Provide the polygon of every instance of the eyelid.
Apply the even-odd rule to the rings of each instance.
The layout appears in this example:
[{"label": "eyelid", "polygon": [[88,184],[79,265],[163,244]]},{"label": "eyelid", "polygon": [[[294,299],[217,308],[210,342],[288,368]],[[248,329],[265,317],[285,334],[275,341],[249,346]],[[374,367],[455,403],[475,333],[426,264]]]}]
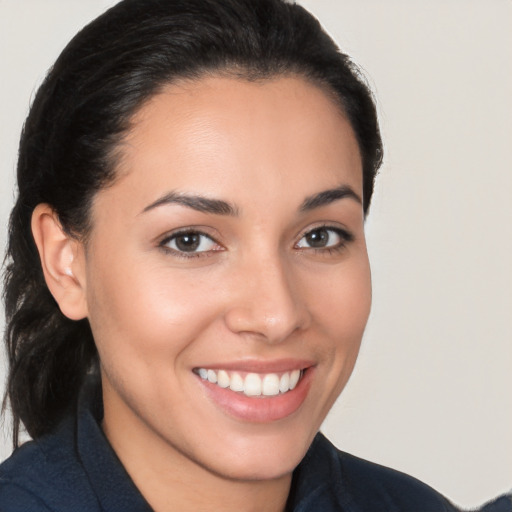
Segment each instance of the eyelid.
[{"label": "eyelid", "polygon": [[167,231],[155,238],[155,243],[159,245],[172,238],[177,236],[181,234],[194,233],[200,234],[205,236],[213,240],[220,245],[223,245],[217,240],[221,237],[216,230],[210,227],[201,225],[185,225]]},{"label": "eyelid", "polygon": [[339,234],[348,241],[354,241],[355,237],[350,229],[341,224],[332,222],[324,221],[310,225],[306,228],[300,231],[296,238],[300,240],[309,233],[316,230],[321,229],[332,230]]}]

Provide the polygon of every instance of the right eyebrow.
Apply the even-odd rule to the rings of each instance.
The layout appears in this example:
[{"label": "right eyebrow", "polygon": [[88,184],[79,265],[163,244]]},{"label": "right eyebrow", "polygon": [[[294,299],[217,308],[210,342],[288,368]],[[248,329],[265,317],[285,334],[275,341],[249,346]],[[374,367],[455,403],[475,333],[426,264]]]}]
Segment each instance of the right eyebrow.
[{"label": "right eyebrow", "polygon": [[349,185],[342,185],[336,188],[323,191],[313,195],[305,199],[301,206],[300,211],[307,211],[327,205],[335,201],[346,198],[350,198],[362,205],[362,199]]},{"label": "right eyebrow", "polygon": [[237,207],[223,200],[209,198],[199,195],[189,195],[173,191],[166,194],[149,205],[144,208],[141,213],[145,213],[161,206],[172,204],[178,204],[195,210],[201,212],[219,215],[236,216],[238,215],[238,211]]}]

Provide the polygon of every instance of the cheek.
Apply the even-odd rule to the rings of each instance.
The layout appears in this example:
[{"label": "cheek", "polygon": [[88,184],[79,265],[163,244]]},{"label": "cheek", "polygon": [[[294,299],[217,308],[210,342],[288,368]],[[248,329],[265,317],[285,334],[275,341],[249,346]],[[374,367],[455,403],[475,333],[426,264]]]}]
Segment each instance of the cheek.
[{"label": "cheek", "polygon": [[316,320],[312,327],[321,342],[318,347],[318,354],[323,364],[318,369],[318,387],[314,390],[317,410],[316,418],[324,419],[349,380],[356,362],[371,306],[371,277],[367,258],[362,257],[357,260],[330,270],[324,274],[317,273],[315,280],[308,283],[311,296],[312,317]]},{"label": "cheek", "polygon": [[92,286],[88,287],[89,318],[102,363],[111,365],[130,364],[132,370],[144,366],[169,365],[169,358],[174,358],[191,343],[217,316],[215,297],[206,291],[207,282],[199,276],[192,280],[186,273],[163,268],[152,268],[147,265],[136,265],[136,270],[118,267],[115,271],[105,272],[98,271],[96,275],[91,277]]},{"label": "cheek", "polygon": [[324,279],[314,301],[314,317],[322,339],[326,342],[322,345],[323,359],[326,363],[325,372],[325,389],[329,395],[325,415],[339,395],[349,379],[357,359],[363,335],[371,308],[371,279],[370,270],[367,258],[361,258],[345,268],[341,266],[339,270],[331,274],[329,279]]},{"label": "cheek", "polygon": [[331,341],[333,349],[339,348],[350,349],[352,345],[357,351],[368,319],[371,306],[371,280],[370,271],[367,259],[362,259],[348,268],[341,268],[337,271],[332,272],[323,279],[317,281],[315,299],[313,303],[315,317]]}]

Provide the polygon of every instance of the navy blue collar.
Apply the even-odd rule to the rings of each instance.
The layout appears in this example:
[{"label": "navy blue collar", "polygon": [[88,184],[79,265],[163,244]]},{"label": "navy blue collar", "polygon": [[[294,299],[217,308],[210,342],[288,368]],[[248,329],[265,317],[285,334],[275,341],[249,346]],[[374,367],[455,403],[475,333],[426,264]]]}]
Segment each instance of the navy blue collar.
[{"label": "navy blue collar", "polygon": [[77,451],[82,465],[100,505],[101,509],[106,511],[123,510],[134,512],[151,512],[152,509],[136,487],[107,440],[101,428],[101,422],[103,418],[103,408],[101,392],[101,386],[95,383],[86,383],[79,399],[76,432]]}]

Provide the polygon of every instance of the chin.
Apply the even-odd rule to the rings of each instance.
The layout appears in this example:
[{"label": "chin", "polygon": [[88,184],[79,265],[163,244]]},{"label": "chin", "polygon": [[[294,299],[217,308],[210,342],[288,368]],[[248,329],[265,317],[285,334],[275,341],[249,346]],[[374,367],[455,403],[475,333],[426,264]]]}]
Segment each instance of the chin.
[{"label": "chin", "polygon": [[299,464],[304,454],[293,459],[289,459],[284,456],[270,457],[264,460],[261,456],[239,459],[239,463],[231,463],[221,466],[211,467],[205,468],[210,471],[230,480],[245,481],[257,481],[276,480],[291,474]]},{"label": "chin", "polygon": [[298,427],[293,433],[293,426],[289,426],[280,433],[267,433],[255,436],[230,436],[230,438],[218,443],[215,452],[210,460],[215,461],[212,465],[208,464],[209,470],[233,480],[245,480],[249,481],[278,479],[292,473],[306,453],[316,433],[300,435]]}]

